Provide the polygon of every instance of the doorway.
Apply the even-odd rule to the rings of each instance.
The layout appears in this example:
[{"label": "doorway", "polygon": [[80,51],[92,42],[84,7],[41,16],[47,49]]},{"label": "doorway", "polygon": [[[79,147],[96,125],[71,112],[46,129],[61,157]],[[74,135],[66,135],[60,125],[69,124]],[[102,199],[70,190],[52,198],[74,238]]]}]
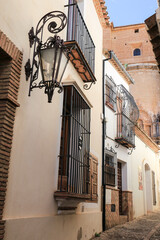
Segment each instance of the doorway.
[{"label": "doorway", "polygon": [[117,172],[118,185],[119,193],[119,214],[122,215],[122,164],[119,162],[118,161]]},{"label": "doorway", "polygon": [[151,181],[152,183],[151,178],[151,172],[150,168],[148,164],[145,164],[145,195],[146,207],[146,211],[148,212],[152,211],[152,186]]}]

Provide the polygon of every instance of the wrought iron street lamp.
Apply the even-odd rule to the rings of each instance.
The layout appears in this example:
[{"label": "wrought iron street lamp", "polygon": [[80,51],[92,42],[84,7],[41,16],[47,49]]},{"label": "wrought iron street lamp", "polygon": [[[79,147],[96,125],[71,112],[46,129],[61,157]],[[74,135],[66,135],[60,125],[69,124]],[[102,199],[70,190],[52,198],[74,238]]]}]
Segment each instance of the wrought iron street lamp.
[{"label": "wrought iron street lamp", "polygon": [[[25,66],[26,79],[30,78],[29,97],[33,88],[45,88],[44,92],[48,95],[48,102],[51,102],[55,88],[59,88],[58,92],[61,93],[62,89],[61,81],[69,60],[68,53],[69,49],[65,47],[64,42],[57,34],[65,28],[67,21],[66,15],[62,12],[58,11],[52,11],[41,18],[37,25],[34,35],[34,29],[32,27],[29,33],[30,48],[34,44],[32,65],[31,67],[30,60],[29,58]],[[50,36],[45,40],[44,34],[48,35],[48,31],[52,35],[54,36]],[[40,70],[42,79],[38,82],[39,68]]]}]

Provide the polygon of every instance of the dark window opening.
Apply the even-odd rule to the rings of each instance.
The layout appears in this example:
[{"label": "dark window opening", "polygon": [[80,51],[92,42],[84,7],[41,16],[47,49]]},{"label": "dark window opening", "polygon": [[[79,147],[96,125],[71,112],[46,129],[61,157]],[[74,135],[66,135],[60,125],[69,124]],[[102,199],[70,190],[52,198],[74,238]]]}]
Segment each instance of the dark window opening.
[{"label": "dark window opening", "polygon": [[[156,116],[155,114],[154,117],[152,127],[152,137],[157,138],[159,138],[160,136],[160,116],[159,112]],[[157,142],[159,145],[159,140],[160,139],[155,139],[158,140]]]},{"label": "dark window opening", "polygon": [[105,91],[106,99],[106,105],[107,105],[115,111],[116,111],[116,85],[113,79],[110,77],[106,75],[106,93]]},{"label": "dark window opening", "polygon": [[60,148],[59,165],[59,169],[58,190],[67,192],[71,193],[82,194],[89,194],[89,187],[90,181],[89,176],[89,161],[90,139],[90,108],[88,105],[78,92],[73,86],[65,86],[64,89],[63,112],[62,115],[61,140]]},{"label": "dark window opening", "polygon": [[139,33],[139,29],[135,29],[135,33]]},{"label": "dark window opening", "polygon": [[135,48],[137,49],[134,49],[133,54],[134,56],[138,56],[141,55],[141,50],[139,48]]},{"label": "dark window opening", "polygon": [[3,93],[7,93],[6,92],[9,87],[9,80],[10,78],[12,61],[10,56],[1,48],[0,49],[0,81],[1,89],[0,87],[0,92],[3,96]]},{"label": "dark window opening", "polygon": [[113,186],[115,186],[115,170],[114,157],[107,154],[105,154],[105,164],[104,171],[105,181],[104,181],[106,185]]}]

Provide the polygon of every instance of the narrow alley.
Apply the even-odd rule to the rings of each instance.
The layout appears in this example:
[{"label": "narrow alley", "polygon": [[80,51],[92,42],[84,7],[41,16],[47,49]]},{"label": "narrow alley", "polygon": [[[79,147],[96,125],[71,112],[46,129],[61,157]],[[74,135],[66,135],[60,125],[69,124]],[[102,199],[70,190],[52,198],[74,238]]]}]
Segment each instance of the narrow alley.
[{"label": "narrow alley", "polygon": [[151,213],[146,216],[140,217],[130,222],[124,223],[126,224],[116,226],[100,234],[100,236],[94,238],[94,240],[107,240],[109,239],[118,240],[122,239],[127,240],[137,240],[135,239],[144,240],[159,240],[160,238],[160,209],[159,211],[152,213]]}]

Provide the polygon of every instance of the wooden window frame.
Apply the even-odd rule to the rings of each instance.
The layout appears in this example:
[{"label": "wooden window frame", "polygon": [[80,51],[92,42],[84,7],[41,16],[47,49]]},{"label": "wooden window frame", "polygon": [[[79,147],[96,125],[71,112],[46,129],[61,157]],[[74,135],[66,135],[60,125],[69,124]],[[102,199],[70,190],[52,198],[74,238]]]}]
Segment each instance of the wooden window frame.
[{"label": "wooden window frame", "polygon": [[[105,178],[104,180],[105,184],[105,185],[109,186],[116,187],[117,183],[116,175],[117,167],[117,154],[110,151],[106,149],[105,152],[105,170],[104,168],[105,174],[104,173]],[[109,161],[111,162],[106,163],[106,156],[110,157],[109,158]],[[111,177],[110,175],[112,175],[115,177],[112,177],[111,182],[108,182]]]}]

